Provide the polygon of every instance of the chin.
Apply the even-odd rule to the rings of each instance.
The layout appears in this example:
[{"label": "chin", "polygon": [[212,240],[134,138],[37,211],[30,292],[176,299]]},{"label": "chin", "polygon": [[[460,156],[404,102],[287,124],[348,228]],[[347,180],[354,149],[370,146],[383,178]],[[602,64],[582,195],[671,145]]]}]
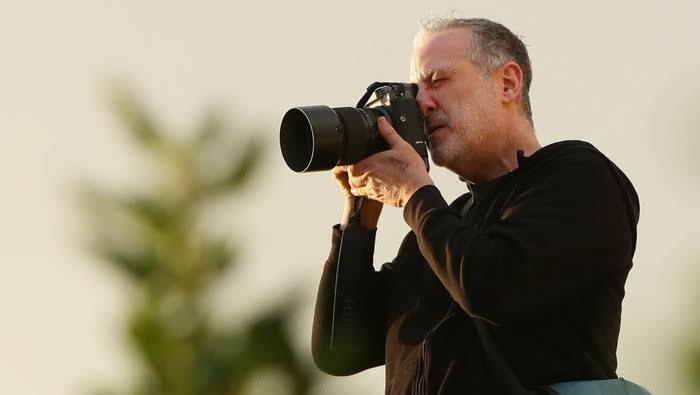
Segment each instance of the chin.
[{"label": "chin", "polygon": [[430,156],[432,161],[435,166],[442,167],[446,167],[448,163],[446,156],[442,153],[430,150]]},{"label": "chin", "polygon": [[431,135],[431,147],[429,151],[432,161],[436,166],[450,168],[450,164],[459,156],[458,142],[449,134],[444,134],[444,130],[436,133],[440,135]]},{"label": "chin", "polygon": [[444,168],[455,173],[459,174],[459,170],[463,167],[465,161],[468,160],[468,155],[456,149],[449,149],[457,147],[449,146],[447,147],[440,147],[444,149],[434,149],[430,150],[430,156],[432,161],[435,166]]}]

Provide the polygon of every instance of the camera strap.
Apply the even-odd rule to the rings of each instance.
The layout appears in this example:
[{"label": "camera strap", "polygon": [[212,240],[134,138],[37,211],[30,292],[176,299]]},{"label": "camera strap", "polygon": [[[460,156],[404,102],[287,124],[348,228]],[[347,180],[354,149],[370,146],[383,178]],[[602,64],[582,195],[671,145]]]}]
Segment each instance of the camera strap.
[{"label": "camera strap", "polygon": [[[360,212],[364,201],[364,197],[360,196],[361,197],[354,197],[352,203],[350,210],[349,216],[348,223],[360,224]],[[365,93],[359,100],[355,107],[360,108],[364,107],[367,103],[369,99],[376,89],[381,86],[390,85],[390,83],[382,82],[374,82],[368,86]]]},{"label": "camera strap", "polygon": [[355,196],[353,198],[348,220],[348,223],[360,224],[360,213],[364,200],[364,196]]},{"label": "camera strap", "polygon": [[375,91],[378,87],[389,85],[394,85],[394,83],[382,82],[375,82],[373,83],[367,87],[365,94],[361,97],[355,107],[357,108],[361,108],[365,106],[371,96]]}]

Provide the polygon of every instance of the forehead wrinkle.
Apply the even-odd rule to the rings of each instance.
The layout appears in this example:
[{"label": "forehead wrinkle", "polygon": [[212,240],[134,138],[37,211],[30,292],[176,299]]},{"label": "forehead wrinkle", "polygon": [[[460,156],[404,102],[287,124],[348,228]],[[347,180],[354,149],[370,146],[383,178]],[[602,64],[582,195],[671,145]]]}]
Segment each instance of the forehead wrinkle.
[{"label": "forehead wrinkle", "polygon": [[[426,51],[422,51],[421,55],[424,55],[419,57],[414,55],[411,65],[411,79],[415,81],[428,81],[435,74],[444,72],[448,67],[440,63],[445,63],[445,59],[437,59],[434,57],[426,57]],[[429,63],[425,62],[429,61]]]},{"label": "forehead wrinkle", "polygon": [[440,76],[445,75],[449,75],[454,74],[457,65],[447,62],[443,61],[442,64],[438,63],[428,64],[423,67],[421,65],[413,64],[411,67],[411,80],[415,82],[419,81],[421,82],[430,81],[436,74]]},{"label": "forehead wrinkle", "polygon": [[[468,61],[470,31],[460,28],[439,32],[419,32],[414,38],[414,44],[413,55],[411,61],[410,77],[412,81],[423,81],[428,80],[436,73],[443,73],[452,74],[462,61]],[[466,37],[458,37],[466,32]]]}]

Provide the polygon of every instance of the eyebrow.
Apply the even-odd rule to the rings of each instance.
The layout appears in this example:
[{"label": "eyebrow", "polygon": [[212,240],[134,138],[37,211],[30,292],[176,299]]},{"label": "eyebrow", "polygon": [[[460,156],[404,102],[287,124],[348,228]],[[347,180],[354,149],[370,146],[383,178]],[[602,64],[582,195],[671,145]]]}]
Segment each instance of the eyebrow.
[{"label": "eyebrow", "polygon": [[439,71],[440,70],[432,69],[431,69],[424,75],[420,77],[422,81],[431,81]]},{"label": "eyebrow", "polygon": [[415,82],[425,82],[430,81],[436,74],[444,70],[434,69],[435,68],[431,69],[430,69],[424,74],[414,69],[411,74],[411,78],[413,81],[415,77]]},{"label": "eyebrow", "polygon": [[440,78],[446,77],[451,75],[456,72],[456,67],[436,67],[430,69],[425,73],[414,72],[413,75],[418,75],[418,79],[417,82],[429,82],[434,79],[436,74],[438,74]]}]

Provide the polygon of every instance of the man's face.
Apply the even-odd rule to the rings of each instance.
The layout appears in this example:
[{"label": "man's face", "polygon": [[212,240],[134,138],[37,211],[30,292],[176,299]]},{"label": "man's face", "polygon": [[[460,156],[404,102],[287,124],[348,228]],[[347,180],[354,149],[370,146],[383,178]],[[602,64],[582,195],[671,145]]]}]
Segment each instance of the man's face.
[{"label": "man's face", "polygon": [[468,174],[490,159],[496,140],[491,137],[498,128],[497,88],[491,77],[484,76],[480,69],[466,58],[471,40],[471,32],[465,28],[457,28],[436,33],[420,32],[416,37],[411,65],[411,80],[419,85],[419,93],[417,99],[429,126],[431,147],[431,157],[436,165],[445,167],[462,175]]}]

